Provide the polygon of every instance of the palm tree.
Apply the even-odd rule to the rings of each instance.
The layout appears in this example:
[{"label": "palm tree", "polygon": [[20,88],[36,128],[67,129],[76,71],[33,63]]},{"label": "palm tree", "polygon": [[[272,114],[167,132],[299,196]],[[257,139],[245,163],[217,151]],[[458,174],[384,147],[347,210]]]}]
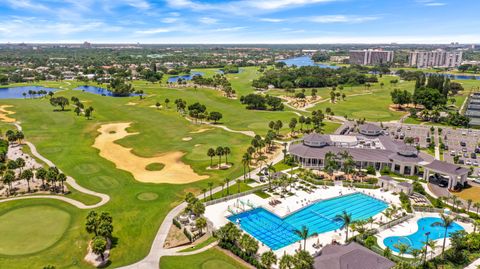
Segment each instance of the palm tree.
[{"label": "palm tree", "polygon": [[447,235],[448,229],[450,225],[454,222],[454,220],[448,216],[443,214],[441,214],[441,220],[442,221],[433,223],[432,226],[439,226],[444,228],[444,235],[442,249],[442,260],[444,257],[444,253]]},{"label": "palm tree", "polygon": [[236,179],[237,189],[237,193],[240,193],[240,189],[241,185],[239,184],[241,184],[241,180],[240,179]]},{"label": "palm tree", "polygon": [[35,174],[36,178],[40,179],[42,182],[42,188],[45,189],[45,182],[44,182],[46,178],[47,172],[43,167],[41,167],[37,169]]},{"label": "palm tree", "polygon": [[451,195],[452,205],[452,209],[455,213],[456,208],[455,205],[456,207],[457,196],[453,195],[452,197]]},{"label": "palm tree", "polygon": [[229,193],[229,179],[227,178],[225,178],[224,181],[226,185],[227,195],[228,197]]},{"label": "palm tree", "polygon": [[231,149],[228,147],[224,147],[223,149],[225,157],[225,161],[228,166],[228,154],[229,154],[231,153]]},{"label": "palm tree", "polygon": [[242,157],[243,172],[244,176],[244,181],[246,178],[246,167],[248,167],[248,171],[250,172],[250,166],[249,166],[251,159],[251,155],[247,153],[245,153]]},{"label": "palm tree", "polygon": [[480,202],[476,202],[472,205],[476,208],[476,214],[478,215],[479,214],[480,206]]},{"label": "palm tree", "polygon": [[271,251],[264,252],[261,257],[261,262],[267,269],[271,268],[271,266],[277,262],[277,257],[274,252],[270,250]]},{"label": "palm tree", "polygon": [[158,101],[157,101],[155,105],[157,109],[158,110],[161,105]]},{"label": "palm tree", "polygon": [[29,191],[30,193],[30,187],[29,182],[33,177],[34,176],[32,170],[30,169],[28,169],[22,172],[24,173],[21,174],[21,178],[26,180],[27,182],[28,193]]},{"label": "palm tree", "polygon": [[221,146],[217,147],[216,151],[215,152],[218,157],[219,157],[218,167],[220,170],[221,160],[222,155],[223,157],[224,151],[223,147],[219,147]]},{"label": "palm tree", "polygon": [[421,250],[413,248],[414,249],[411,249],[410,253],[413,257],[415,262],[417,261],[418,257],[420,257],[422,252]]},{"label": "palm tree", "polygon": [[61,173],[59,175],[58,173],[57,180],[60,181],[61,185],[61,190],[63,194],[64,192],[64,181],[66,181],[66,179],[67,179],[65,174]]},{"label": "palm tree", "polygon": [[468,199],[467,202],[467,214],[470,210],[470,208],[472,204],[473,200],[472,199]]},{"label": "palm tree", "polygon": [[343,223],[341,227],[339,228],[341,229],[345,228],[346,230],[346,235],[345,242],[349,241],[348,240],[348,233],[349,227],[352,221],[352,215],[347,213],[345,210],[342,213],[342,214],[336,216],[336,218],[341,219]]},{"label": "palm tree", "polygon": [[212,190],[214,183],[212,182],[208,182],[208,186],[210,191],[210,199],[213,200],[212,191]]},{"label": "palm tree", "polygon": [[7,195],[11,195],[10,194],[12,191],[12,184],[14,180],[15,182],[15,173],[11,170],[6,170],[4,174],[2,179],[4,183],[4,184],[8,185],[9,189],[8,187]]},{"label": "palm tree", "polygon": [[196,218],[195,225],[199,230],[200,232],[200,234],[202,234],[202,230],[206,227],[207,227],[207,223],[205,218],[203,217],[201,217],[197,219]]},{"label": "palm tree", "polygon": [[336,156],[335,154],[331,152],[327,152],[325,155],[324,162],[325,160],[324,167],[325,171],[332,177],[333,176],[333,172],[337,170],[338,169],[338,165],[336,160]]},{"label": "palm tree", "polygon": [[290,255],[285,253],[282,257],[279,262],[279,269],[292,269],[294,265],[294,260],[293,256]]},{"label": "palm tree", "polygon": [[410,247],[407,244],[403,243],[397,243],[399,244],[394,244],[394,247],[397,248],[399,253],[400,257],[403,257],[404,254],[407,253]]},{"label": "palm tree", "polygon": [[428,248],[430,248],[430,251],[431,257],[432,259],[434,252],[435,254],[435,250],[437,247],[436,242],[434,240],[430,239],[426,242],[422,242],[425,244],[425,258],[428,253]]},{"label": "palm tree", "polygon": [[275,173],[276,172],[276,168],[274,167],[273,163],[269,163],[271,164],[267,164],[266,168],[267,168],[268,173],[269,189],[271,189],[271,185],[272,173]]},{"label": "palm tree", "polygon": [[211,163],[210,167],[213,167],[213,158],[216,154],[215,155],[215,150],[213,148],[209,148],[207,152],[207,157],[208,155],[211,159]]},{"label": "palm tree", "polygon": [[205,188],[203,188],[202,191],[204,195],[204,199],[206,202],[206,197],[207,189]]},{"label": "palm tree", "polygon": [[303,239],[304,243],[304,250],[306,250],[306,241],[309,235],[309,230],[305,225],[299,230],[294,230],[294,233],[302,239]]}]

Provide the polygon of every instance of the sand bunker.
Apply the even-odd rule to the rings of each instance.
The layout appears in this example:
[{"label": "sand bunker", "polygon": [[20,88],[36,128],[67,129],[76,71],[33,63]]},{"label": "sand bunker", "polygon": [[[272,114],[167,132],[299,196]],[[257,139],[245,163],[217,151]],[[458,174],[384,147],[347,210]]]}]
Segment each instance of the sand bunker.
[{"label": "sand bunker", "polygon": [[186,137],[182,138],[182,141],[188,141],[192,140],[192,137]]},{"label": "sand bunker", "polygon": [[133,102],[129,102],[125,105],[134,106],[138,104],[138,103]]},{"label": "sand bunker", "polygon": [[193,134],[201,133],[211,130],[211,128],[201,128],[201,129],[194,131],[189,132]]},{"label": "sand bunker", "polygon": [[16,113],[12,111],[10,111],[7,109],[14,106],[8,105],[1,105],[0,108],[0,121],[6,122],[8,123],[12,123],[17,121],[13,118],[9,117],[9,115]]},{"label": "sand bunker", "polygon": [[[128,133],[126,130],[132,123],[112,123],[103,125],[97,130],[101,133],[95,140],[93,147],[100,149],[100,156],[113,162],[117,168],[130,172],[137,181],[149,183],[162,183],[181,184],[188,183],[208,178],[208,176],[196,174],[190,166],[182,162],[181,158],[185,153],[178,151],[165,153],[155,157],[144,158],[133,154],[131,148],[126,148],[116,143],[116,141],[130,135],[134,135],[139,133]],[[160,171],[149,171],[144,168],[151,163],[161,163],[166,166]]]}]

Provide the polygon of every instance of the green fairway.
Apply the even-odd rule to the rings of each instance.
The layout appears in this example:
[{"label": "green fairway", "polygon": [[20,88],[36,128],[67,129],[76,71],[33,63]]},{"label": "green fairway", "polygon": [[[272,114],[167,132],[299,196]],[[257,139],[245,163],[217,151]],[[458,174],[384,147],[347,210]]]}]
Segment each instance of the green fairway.
[{"label": "green fairway", "polygon": [[5,212],[0,215],[0,234],[2,235],[0,241],[0,255],[22,255],[29,254],[41,251],[55,244],[63,235],[69,226],[71,218],[69,213],[56,207],[43,205],[14,208]]},{"label": "green fairway", "polygon": [[247,267],[243,265],[239,262],[223,253],[222,251],[216,248],[211,249],[201,253],[189,256],[170,256],[162,257],[160,261],[160,268],[165,269],[175,269],[179,268],[198,269],[242,269]]}]

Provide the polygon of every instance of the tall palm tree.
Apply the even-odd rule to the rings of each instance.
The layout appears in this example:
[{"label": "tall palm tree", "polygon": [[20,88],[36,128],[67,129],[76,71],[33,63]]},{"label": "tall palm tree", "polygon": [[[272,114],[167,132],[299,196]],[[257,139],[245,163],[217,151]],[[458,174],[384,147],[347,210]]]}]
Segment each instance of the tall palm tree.
[{"label": "tall palm tree", "polygon": [[480,202],[476,202],[472,205],[476,208],[476,214],[478,215],[479,214],[480,206]]},{"label": "tall palm tree", "polygon": [[277,262],[277,257],[274,252],[270,250],[271,251],[264,252],[261,256],[261,262],[267,269],[271,268],[271,266]]},{"label": "tall palm tree", "polygon": [[453,195],[451,196],[452,204],[452,209],[455,213],[456,211],[456,206],[457,196]]},{"label": "tall palm tree", "polygon": [[441,214],[441,220],[442,221],[433,223],[432,226],[439,226],[444,228],[444,235],[442,249],[442,260],[444,257],[444,253],[446,242],[447,235],[449,226],[454,222],[454,220],[448,216],[444,214]]},{"label": "tall palm tree", "polygon": [[221,146],[217,147],[216,151],[215,152],[218,157],[219,157],[218,167],[220,170],[221,162],[221,158],[224,154],[224,150],[223,147],[219,147]]},{"label": "tall palm tree", "polygon": [[303,239],[304,243],[304,251],[306,248],[306,241],[309,235],[309,229],[305,225],[299,230],[294,230],[294,233],[302,239]]},{"label": "tall palm tree", "polygon": [[349,241],[348,240],[348,235],[349,227],[352,222],[352,214],[348,214],[345,210],[342,213],[342,214],[337,215],[336,218],[341,219],[343,223],[341,227],[340,227],[341,229],[345,228],[346,230],[346,235],[345,242]]},{"label": "tall palm tree", "polygon": [[210,167],[213,167],[213,158],[216,154],[214,149],[213,148],[209,148],[207,152],[207,156],[210,157],[211,161],[211,163]]},{"label": "tall palm tree", "polygon": [[59,174],[58,175],[57,180],[60,181],[61,185],[61,190],[63,194],[64,192],[64,180],[65,182],[67,178],[65,174],[61,173]]},{"label": "tall palm tree", "polygon": [[467,212],[471,211],[470,210],[470,208],[472,204],[473,200],[472,199],[468,199],[467,202]]},{"label": "tall palm tree", "polygon": [[336,156],[335,154],[331,152],[327,152],[325,155],[324,162],[325,160],[324,167],[325,171],[332,177],[335,170],[336,171],[338,168],[338,164],[336,160]]},{"label": "tall palm tree", "polygon": [[242,157],[242,161],[244,172],[243,170],[244,178],[245,181],[246,177],[246,167],[248,167],[248,171],[250,172],[250,166],[249,166],[251,159],[251,155],[247,153],[245,153]]},{"label": "tall palm tree", "polygon": [[404,254],[407,253],[410,247],[407,244],[403,243],[397,243],[399,244],[394,244],[394,247],[397,248],[400,258],[401,256],[402,258]]},{"label": "tall palm tree", "polygon": [[228,147],[224,147],[223,149],[225,157],[225,161],[228,166],[228,154],[229,154],[231,153],[231,149]]},{"label": "tall palm tree", "polygon": [[294,266],[294,260],[293,256],[290,255],[285,253],[282,257],[279,262],[279,269],[292,269]]},{"label": "tall palm tree", "polygon": [[204,199],[206,202],[206,197],[207,189],[205,188],[203,188],[202,191],[204,195]]},{"label": "tall palm tree", "polygon": [[225,178],[224,181],[226,185],[227,195],[228,197],[229,193],[229,181],[231,181],[227,178]]},{"label": "tall palm tree", "polygon": [[237,193],[240,193],[240,189],[241,185],[239,184],[241,184],[241,180],[240,179],[236,179],[237,189]]},{"label": "tall palm tree", "polygon": [[30,169],[28,169],[22,172],[24,173],[21,174],[21,178],[26,180],[27,182],[28,193],[29,191],[30,193],[30,187],[29,183],[30,181],[33,177],[34,176],[32,170]]},{"label": "tall palm tree", "polygon": [[210,199],[213,200],[212,191],[212,190],[214,183],[212,182],[208,182],[208,186],[210,191]]},{"label": "tall palm tree", "polygon": [[276,171],[275,167],[274,167],[273,163],[269,163],[271,164],[267,164],[266,168],[267,168],[268,173],[269,189],[271,189],[271,185],[272,173],[275,173]]}]

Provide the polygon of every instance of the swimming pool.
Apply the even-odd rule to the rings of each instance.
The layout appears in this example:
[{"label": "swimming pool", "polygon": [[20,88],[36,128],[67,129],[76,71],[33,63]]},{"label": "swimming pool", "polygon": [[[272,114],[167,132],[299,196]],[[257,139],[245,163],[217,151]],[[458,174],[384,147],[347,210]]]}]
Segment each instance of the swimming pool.
[{"label": "swimming pool", "polygon": [[361,193],[354,193],[314,203],[283,218],[281,218],[263,208],[258,208],[228,217],[228,219],[234,223],[239,222],[242,229],[272,249],[276,250],[300,240],[300,238],[293,232],[303,226],[308,226],[310,234],[316,233],[320,234],[325,232],[337,230],[342,226],[343,222],[335,217],[345,210],[348,214],[352,214],[353,220],[364,220],[377,214],[387,208],[388,206],[385,202]]},{"label": "swimming pool", "polygon": [[[442,222],[441,218],[435,217],[425,217],[417,220],[418,229],[415,233],[405,236],[392,236],[385,238],[383,242],[385,246],[389,247],[392,251],[399,252],[395,245],[401,243],[407,244],[410,248],[415,249],[422,249],[426,240],[426,233],[430,231],[429,239],[435,240],[444,238],[445,229],[441,226],[432,225],[437,222]],[[457,231],[464,230],[462,226],[454,222],[448,228],[447,233],[447,237],[450,237],[452,233]]]}]

